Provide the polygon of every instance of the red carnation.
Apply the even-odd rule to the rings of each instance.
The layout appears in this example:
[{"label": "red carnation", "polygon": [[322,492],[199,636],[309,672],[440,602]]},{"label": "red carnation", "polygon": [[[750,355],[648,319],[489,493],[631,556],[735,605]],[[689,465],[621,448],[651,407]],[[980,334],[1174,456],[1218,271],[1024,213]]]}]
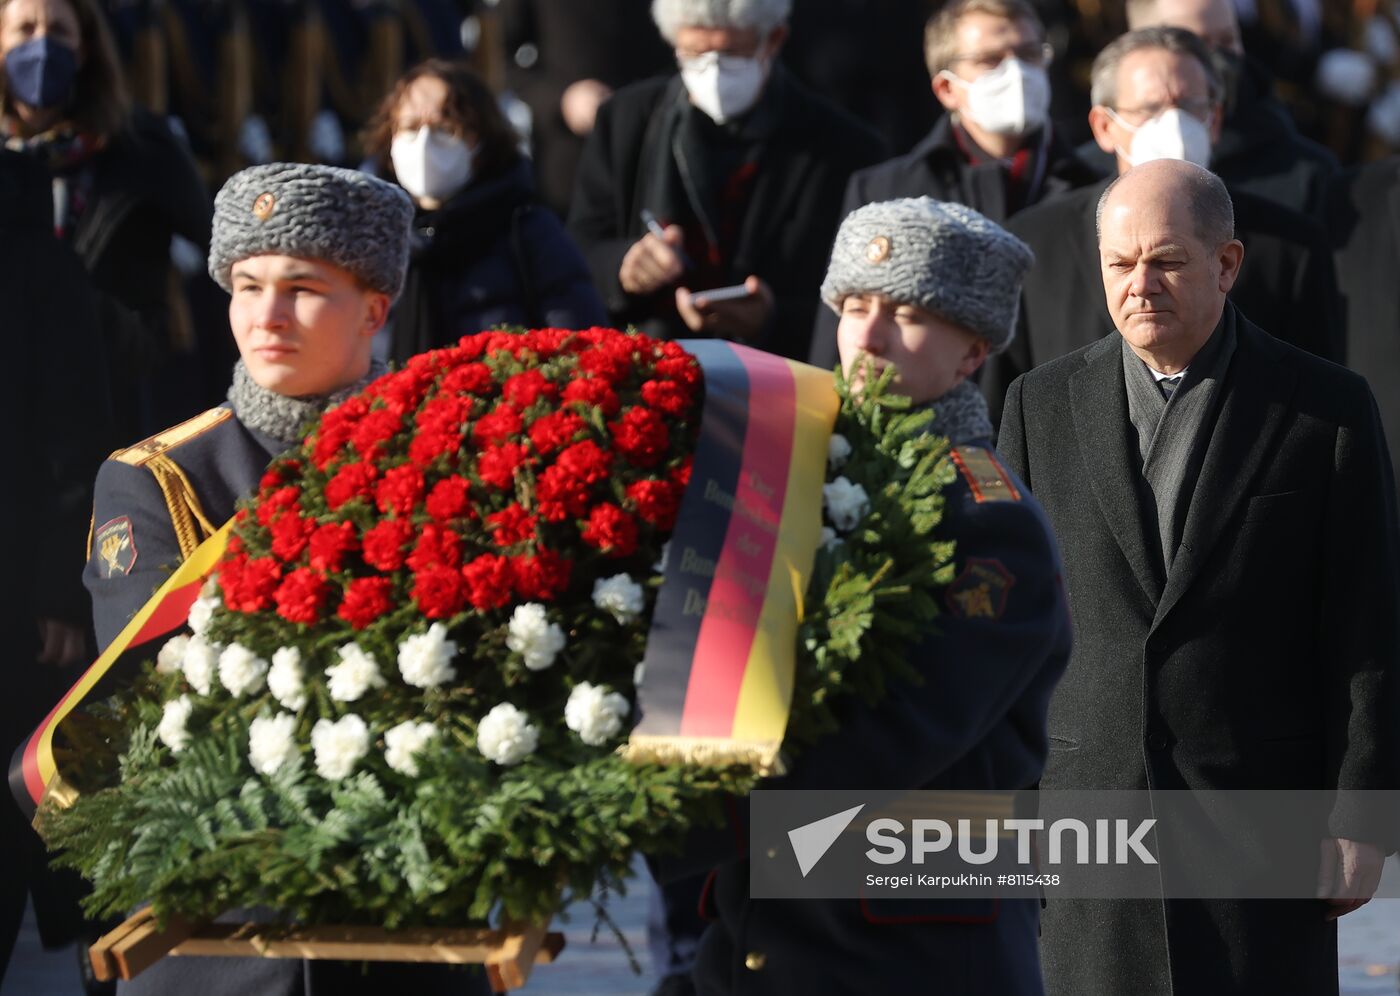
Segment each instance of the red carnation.
[{"label": "red carnation", "polygon": [[402,418],[385,407],[371,412],[362,419],[354,429],[351,440],[358,451],[365,459],[374,460],[378,458],[383,444],[394,436],[402,428]]},{"label": "red carnation", "polygon": [[329,508],[334,510],[359,497],[370,495],[377,473],[376,469],[371,465],[363,462],[355,462],[344,466],[329,480],[325,488],[325,497]]},{"label": "red carnation", "polygon": [[495,542],[501,546],[510,546],[534,537],[537,520],[536,516],[529,515],[519,503],[513,503],[505,509],[488,515],[485,520],[495,530]]},{"label": "red carnation", "polygon": [[573,380],[566,387],[562,396],[564,402],[575,402],[600,409],[604,415],[610,417],[616,414],[620,407],[618,396],[607,381],[599,378],[588,377]]},{"label": "red carnation", "polygon": [[533,422],[527,433],[536,450],[542,454],[548,454],[573,442],[575,436],[585,428],[585,423],[578,415],[567,411],[557,411],[540,417]]},{"label": "red carnation", "polygon": [[672,471],[670,476],[673,482],[682,489],[688,486],[690,482],[693,463],[693,456],[687,455],[679,466]]},{"label": "red carnation", "polygon": [[664,456],[669,445],[669,434],[665,422],[656,410],[642,406],[634,406],[624,413],[623,418],[609,425],[616,447],[635,465],[641,467],[652,467]]},{"label": "red carnation", "polygon": [[280,467],[275,466],[265,471],[260,480],[259,487],[259,492],[267,492],[277,488],[283,483],[283,479]]},{"label": "red carnation", "polygon": [[315,437],[312,454],[312,462],[319,470],[325,470],[329,465],[341,452],[345,444],[349,442],[353,430],[349,424],[343,422],[337,425],[328,425],[323,422]]},{"label": "red carnation", "polygon": [[551,601],[568,587],[573,563],[552,551],[541,549],[535,555],[513,557],[510,562],[515,590],[523,598],[533,601]]},{"label": "red carnation", "polygon": [[503,397],[518,409],[522,410],[529,407],[541,398],[552,399],[557,395],[557,388],[545,378],[542,372],[536,369],[530,369],[507,378],[503,388]]},{"label": "red carnation", "polygon": [[467,512],[469,505],[468,499],[469,485],[465,479],[458,477],[450,477],[437,482],[428,494],[425,505],[427,513],[434,519],[441,522],[463,516]]},{"label": "red carnation", "polygon": [[501,490],[507,490],[513,487],[515,471],[527,459],[528,454],[523,446],[513,442],[487,448],[480,453],[477,464],[477,474],[485,484]]},{"label": "red carnation", "polygon": [[349,585],[337,613],[338,617],[349,623],[356,630],[362,630],[389,611],[392,607],[391,595],[392,580],[381,577],[355,578]]},{"label": "red carnation", "polygon": [[461,572],[441,565],[415,572],[412,596],[419,608],[428,619],[439,619],[451,617],[462,609],[465,599],[465,585]]},{"label": "red carnation", "polygon": [[[701,375],[699,366],[695,359],[687,354],[659,360],[655,366],[655,372],[658,377],[665,377],[677,382],[686,388],[692,390],[698,386],[701,380]],[[674,344],[668,343],[664,346],[669,346]]]},{"label": "red carnation", "polygon": [[391,571],[399,569],[405,562],[405,549],[413,534],[411,523],[401,519],[384,519],[367,531],[363,537],[363,558],[367,564],[381,571]]},{"label": "red carnation", "polygon": [[288,485],[281,488],[264,498],[259,502],[256,515],[259,523],[264,526],[269,526],[282,512],[296,507],[301,494],[296,487]]},{"label": "red carnation", "polygon": [[475,608],[482,610],[502,607],[510,601],[512,593],[512,573],[509,558],[492,554],[481,554],[464,567],[461,572],[467,588],[467,599]]},{"label": "red carnation", "polygon": [[358,541],[354,524],[349,522],[325,523],[318,527],[309,540],[310,555],[309,560],[310,566],[319,571],[329,573],[342,570],[344,556],[358,547]]},{"label": "red carnation", "polygon": [[304,517],[294,510],[290,510],[277,518],[270,527],[271,543],[271,550],[274,556],[285,562],[292,562],[298,559],[305,548],[316,525],[314,521]]},{"label": "red carnation", "polygon": [[461,444],[461,437],[455,433],[428,430],[419,432],[410,443],[408,454],[410,462],[419,466],[425,466],[440,456],[457,451]]},{"label": "red carnation", "polygon": [[571,517],[581,516],[587,508],[589,500],[588,485],[566,468],[557,464],[546,469],[539,477],[536,488],[536,496],[540,513],[545,520],[551,522],[561,522]]},{"label": "red carnation", "polygon": [[683,387],[674,381],[666,380],[648,380],[642,384],[641,392],[644,401],[649,405],[673,417],[679,417],[685,414],[691,404],[691,394]]},{"label": "red carnation", "polygon": [[580,538],[612,557],[623,557],[631,555],[637,548],[638,530],[635,520],[622,509],[611,503],[604,502],[594,505]]},{"label": "red carnation", "polygon": [[290,622],[306,624],[316,622],[320,617],[329,593],[324,577],[309,568],[299,568],[286,576],[276,591],[275,598],[278,614]]},{"label": "red carnation", "polygon": [[670,482],[654,480],[642,480],[629,485],[626,490],[626,494],[637,506],[638,516],[659,530],[670,531],[674,526],[681,499],[681,491]]},{"label": "red carnation", "polygon": [[472,428],[473,437],[486,444],[501,443],[513,437],[521,431],[522,424],[519,414],[507,404],[500,404],[489,413],[476,421]]},{"label": "red carnation", "polygon": [[426,486],[422,470],[410,462],[388,470],[376,489],[376,503],[381,512],[387,513],[391,511],[397,512],[401,516],[408,516],[422,498]]},{"label": "red carnation", "polygon": [[427,568],[440,566],[456,569],[460,564],[460,539],[454,531],[434,523],[430,523],[424,526],[412,553],[406,562],[413,571],[420,572]]},{"label": "red carnation", "polygon": [[590,439],[566,447],[559,455],[555,465],[586,484],[592,484],[607,477],[611,469],[612,456]]},{"label": "red carnation", "polygon": [[600,345],[581,354],[579,358],[578,369],[606,381],[610,384],[615,384],[623,380],[631,369],[630,345],[625,352]]},{"label": "red carnation", "polygon": [[454,436],[460,435],[463,424],[471,418],[473,404],[470,398],[451,395],[438,395],[424,405],[415,418],[415,424],[421,432],[445,433]]},{"label": "red carnation", "polygon": [[479,362],[472,362],[456,367],[445,375],[441,383],[441,389],[451,393],[464,393],[480,395],[489,394],[494,386],[494,380],[489,367]]},{"label": "red carnation", "polygon": [[273,558],[264,557],[247,561],[242,570],[236,573],[231,586],[227,570],[224,577],[224,602],[231,610],[246,613],[261,611],[270,607],[281,578],[281,567]]}]

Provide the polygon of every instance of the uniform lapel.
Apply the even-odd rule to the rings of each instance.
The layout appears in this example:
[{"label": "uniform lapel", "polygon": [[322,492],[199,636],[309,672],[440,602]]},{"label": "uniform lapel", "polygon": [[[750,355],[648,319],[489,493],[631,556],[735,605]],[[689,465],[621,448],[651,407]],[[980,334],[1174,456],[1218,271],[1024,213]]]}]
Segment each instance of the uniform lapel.
[{"label": "uniform lapel", "polygon": [[1119,339],[1114,332],[1086,354],[1084,366],[1071,376],[1069,383],[1072,415],[1081,456],[1088,471],[1089,483],[1106,520],[1144,594],[1155,606],[1163,591],[1147,547],[1140,498],[1136,485],[1138,470],[1134,453]]},{"label": "uniform lapel", "polygon": [[1153,623],[1154,630],[1193,584],[1223,532],[1250,495],[1252,481],[1266,461],[1271,459],[1296,385],[1297,371],[1266,334],[1236,313],[1237,346],[1225,379],[1219,413],[1203,461],[1173,564]]}]

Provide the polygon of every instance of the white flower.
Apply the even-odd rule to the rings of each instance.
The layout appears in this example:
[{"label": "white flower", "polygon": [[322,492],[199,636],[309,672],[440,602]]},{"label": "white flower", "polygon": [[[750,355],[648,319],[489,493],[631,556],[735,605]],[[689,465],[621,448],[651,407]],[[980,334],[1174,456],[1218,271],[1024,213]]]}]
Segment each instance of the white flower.
[{"label": "white flower", "polygon": [[1365,46],[1370,55],[1382,65],[1390,65],[1400,56],[1400,42],[1397,38],[1394,30],[1383,16],[1372,16],[1365,25],[1364,30]]},{"label": "white flower", "polygon": [[191,605],[187,622],[194,634],[203,634],[207,628],[215,609],[222,607],[222,600],[219,596],[216,589],[213,594],[208,594],[209,583],[206,583],[199,598]]},{"label": "white flower", "polygon": [[253,651],[235,642],[223,650],[219,657],[218,666],[218,674],[221,684],[236,697],[241,697],[246,693],[259,691],[263,686],[268,667],[268,662],[258,657]]},{"label": "white flower", "polygon": [[191,737],[186,727],[193,708],[193,703],[188,695],[182,695],[178,698],[165,702],[162,718],[157,728],[157,736],[174,752],[179,752],[189,744]]},{"label": "white flower", "polygon": [[526,667],[532,670],[542,670],[549,667],[566,644],[566,638],[559,626],[548,621],[545,607],[538,603],[526,603],[515,608],[508,626],[507,646],[510,650],[522,654]]},{"label": "white flower", "polygon": [[385,734],[386,749],[385,753],[386,761],[393,770],[409,776],[417,776],[418,770],[416,756],[439,732],[431,722],[420,722],[406,721],[390,729]]},{"label": "white flower", "polygon": [[659,574],[664,573],[666,569],[669,555],[670,542],[668,539],[662,546],[659,559],[652,565],[652,570]]},{"label": "white flower", "polygon": [[459,651],[458,644],[448,639],[446,627],[441,622],[434,622],[426,633],[409,636],[400,643],[397,656],[399,669],[405,681],[410,685],[421,688],[436,687],[455,678],[457,673],[450,663]]},{"label": "white flower", "polygon": [[867,493],[861,485],[853,483],[843,476],[823,486],[823,500],[828,516],[838,531],[847,533],[856,527],[869,510],[869,502]]},{"label": "white flower", "polygon": [[1391,146],[1400,146],[1400,81],[1392,81],[1370,104],[1366,117],[1367,125],[1371,131]]},{"label": "white flower", "polygon": [[261,716],[251,721],[249,733],[249,760],[255,770],[264,775],[271,775],[286,762],[291,760],[297,755],[297,747],[294,739],[295,715],[283,712],[273,716]]},{"label": "white flower", "polygon": [[625,624],[634,620],[644,608],[644,596],[642,587],[626,574],[618,574],[606,579],[595,579],[592,594],[593,603],[600,609],[609,612],[618,623]]},{"label": "white flower", "polygon": [[565,719],[568,728],[578,733],[583,742],[591,746],[601,746],[618,735],[622,728],[622,721],[631,709],[625,697],[618,693],[608,691],[607,687],[583,682],[574,687],[566,704]]},{"label": "white flower", "polygon": [[271,667],[267,675],[268,688],[277,701],[286,708],[298,712],[308,702],[304,686],[304,673],[299,649],[294,647],[281,647],[273,654]]},{"label": "white flower", "polygon": [[210,694],[214,674],[221,653],[223,649],[222,645],[209,643],[203,636],[195,635],[187,644],[182,662],[182,668],[185,678],[194,689],[202,695]]},{"label": "white flower", "polygon": [[634,669],[634,687],[641,687],[645,675],[646,667],[644,662],[639,662]]},{"label": "white flower", "polygon": [[340,648],[338,652],[340,663],[326,669],[330,695],[334,700],[349,702],[358,700],[368,689],[383,687],[385,683],[375,659],[356,644],[351,643]]},{"label": "white flower", "polygon": [[1377,65],[1365,54],[1352,49],[1335,48],[1322,55],[1317,64],[1316,75],[1316,86],[1327,96],[1345,105],[1356,107],[1364,106],[1375,86],[1378,74]]},{"label": "white flower", "polygon": [[834,529],[828,526],[823,526],[821,532],[821,538],[820,543],[823,550],[829,551],[842,544],[842,541]]},{"label": "white flower", "polygon": [[495,763],[505,766],[516,764],[535,751],[538,744],[538,729],[529,723],[526,715],[509,703],[502,703],[495,706],[480,722],[477,733],[477,746],[482,755]]},{"label": "white flower", "polygon": [[833,433],[829,439],[827,461],[831,469],[837,470],[844,466],[852,451],[852,446],[843,434]]},{"label": "white flower", "polygon": [[334,722],[323,718],[317,721],[312,731],[311,738],[317,771],[326,780],[338,780],[348,775],[359,760],[368,753],[370,742],[369,728],[358,715],[350,714]]},{"label": "white flower", "polygon": [[191,637],[187,634],[180,634],[170,639],[163,645],[158,653],[155,669],[157,673],[164,674],[178,673],[181,669],[182,660],[191,641]]}]

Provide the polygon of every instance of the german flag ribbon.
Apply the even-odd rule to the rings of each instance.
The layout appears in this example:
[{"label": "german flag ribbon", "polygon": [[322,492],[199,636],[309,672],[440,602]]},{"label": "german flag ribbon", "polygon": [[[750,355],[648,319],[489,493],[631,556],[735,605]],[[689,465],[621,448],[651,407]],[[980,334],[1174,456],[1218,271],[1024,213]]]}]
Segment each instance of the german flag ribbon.
[{"label": "german flag ribbon", "polygon": [[22,809],[31,820],[46,797],[61,805],[70,803],[77,793],[63,779],[54,754],[54,735],[66,718],[100,686],[110,689],[135,666],[135,660],[123,661],[123,654],[129,649],[160,638],[183,627],[204,580],[224,553],[230,530],[230,522],[207,539],[184,561],[137,613],[28,738],[14,751],[9,770],[9,788]]},{"label": "german flag ribbon", "polygon": [[700,362],[705,374],[706,398],[691,477],[670,542],[647,643],[638,695],[642,717],[624,752],[638,761],[751,764],[761,771],[773,770],[789,717],[803,596],[821,536],[821,498],[829,440],[839,406],[831,372],[723,341],[697,340],[682,343]]}]

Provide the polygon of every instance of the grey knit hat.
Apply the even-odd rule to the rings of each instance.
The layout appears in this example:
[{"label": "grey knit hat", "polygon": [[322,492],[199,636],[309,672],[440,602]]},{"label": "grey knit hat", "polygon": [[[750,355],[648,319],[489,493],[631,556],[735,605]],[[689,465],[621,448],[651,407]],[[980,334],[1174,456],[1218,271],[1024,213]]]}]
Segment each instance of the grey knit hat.
[{"label": "grey knit hat", "polygon": [[230,272],[234,263],[258,255],[282,255],[327,261],[350,272],[368,287],[396,298],[402,287],[408,262],[409,235],[414,205],[403,188],[358,171],[323,165],[275,163],[251,167],[231,176],[216,196],[211,249],[208,264],[210,276],[227,291],[232,291]]},{"label": "grey knit hat", "polygon": [[1034,258],[1029,246],[987,218],[964,205],[920,197],[871,203],[848,214],[836,235],[829,268],[821,288],[822,300],[839,313],[842,300],[851,293],[878,293],[897,301],[918,305],[987,339],[993,352],[1004,350],[1013,338],[1022,281]]}]

